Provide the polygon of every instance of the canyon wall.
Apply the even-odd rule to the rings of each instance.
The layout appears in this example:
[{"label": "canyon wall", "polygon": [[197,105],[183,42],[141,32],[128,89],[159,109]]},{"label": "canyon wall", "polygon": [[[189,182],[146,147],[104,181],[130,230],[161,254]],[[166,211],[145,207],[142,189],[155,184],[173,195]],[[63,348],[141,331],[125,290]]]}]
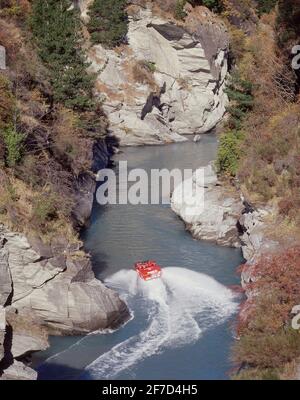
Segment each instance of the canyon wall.
[{"label": "canyon wall", "polygon": [[[96,89],[97,93],[101,98],[110,123],[110,132],[120,139],[120,145],[157,144],[182,141],[186,140],[183,134],[200,134],[212,130],[222,119],[228,99],[224,91],[227,72],[228,37],[225,26],[205,8],[190,9],[186,24],[175,23],[174,19],[163,18],[154,14],[150,6],[145,8],[137,6],[130,11],[128,33],[128,45],[123,45],[114,50],[106,49],[101,45],[93,45],[88,52],[92,64],[90,69],[98,74]],[[83,19],[86,18],[84,5],[82,3]]]}]

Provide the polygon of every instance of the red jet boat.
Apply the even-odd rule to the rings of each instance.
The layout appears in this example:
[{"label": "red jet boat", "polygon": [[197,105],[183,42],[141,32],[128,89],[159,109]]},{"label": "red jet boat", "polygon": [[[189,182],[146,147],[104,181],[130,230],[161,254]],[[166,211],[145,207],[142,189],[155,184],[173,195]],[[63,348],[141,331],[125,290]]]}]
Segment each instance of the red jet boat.
[{"label": "red jet boat", "polygon": [[153,260],[149,260],[147,261],[143,261],[135,263],[135,269],[141,279],[147,281],[155,279],[160,278],[162,274],[162,270],[160,266],[154,261]]}]

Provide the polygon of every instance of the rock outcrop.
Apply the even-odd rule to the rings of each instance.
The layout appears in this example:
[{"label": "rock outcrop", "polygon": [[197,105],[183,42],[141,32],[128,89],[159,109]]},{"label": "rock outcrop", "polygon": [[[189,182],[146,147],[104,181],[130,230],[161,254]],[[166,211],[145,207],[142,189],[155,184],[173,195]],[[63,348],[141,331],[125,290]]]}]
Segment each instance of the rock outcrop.
[{"label": "rock outcrop", "polygon": [[273,252],[276,248],[278,244],[277,242],[267,238],[265,230],[267,225],[266,221],[271,214],[272,214],[272,210],[266,208],[254,209],[249,206],[245,208],[241,217],[239,220],[239,224],[241,228],[241,240],[243,255],[246,260],[249,261],[253,260],[256,257],[266,252]]},{"label": "rock outcrop", "polygon": [[0,45],[0,70],[5,70],[6,68],[6,51],[5,47],[4,47]]},{"label": "rock outcrop", "polygon": [[21,234],[12,232],[0,225],[0,274],[1,278],[0,285],[1,302],[0,306],[0,379],[36,379],[36,373],[27,366],[20,362],[25,356],[33,352],[46,349],[48,345],[48,334],[61,335],[84,334],[97,330],[108,328],[116,328],[129,318],[129,313],[125,304],[120,299],[117,293],[107,288],[94,276],[90,259],[81,249],[81,243],[69,244],[65,238],[58,237],[47,245],[37,238],[27,238]]},{"label": "rock outcrop", "polygon": [[85,227],[90,217],[92,210],[96,185],[96,181],[95,174],[100,170],[108,166],[110,159],[114,152],[114,142],[111,143],[108,141],[113,139],[108,137],[107,139],[97,140],[93,142],[93,144],[87,153],[88,157],[87,157],[91,167],[91,170],[86,172],[81,172],[76,179],[74,193],[73,197],[74,205],[72,213],[72,217],[75,227],[78,229]]},{"label": "rock outcrop", "polygon": [[5,309],[1,304],[0,309],[0,364],[2,360],[3,360],[5,352],[4,345],[5,336],[6,324],[6,314]]},{"label": "rock outcrop", "polygon": [[156,144],[186,140],[182,134],[201,134],[214,128],[224,115],[227,98],[224,89],[227,70],[227,55],[228,45],[226,28],[221,24],[205,24],[212,15],[206,8],[201,7],[202,13],[196,15],[191,12],[195,21],[190,17],[189,32],[186,26],[180,26],[172,20],[163,19],[154,15],[151,9],[135,6],[135,11],[129,16],[128,44],[116,50],[105,49],[100,45],[95,45],[90,49],[89,56],[92,63],[91,70],[98,73],[96,89],[103,100],[103,106],[109,119],[111,133],[120,139],[120,145]]},{"label": "rock outcrop", "polygon": [[8,368],[4,370],[2,375],[0,378],[2,380],[36,380],[37,378],[37,372],[32,369],[21,362],[16,360],[14,360],[13,364],[11,364]]},{"label": "rock outcrop", "polygon": [[266,231],[270,223],[268,220],[272,214],[274,215],[275,211],[268,208],[260,208],[254,209],[247,204],[239,221],[239,224],[241,232],[241,240],[243,255],[247,262],[245,264],[242,269],[241,278],[242,286],[247,289],[246,294],[249,299],[253,294],[247,285],[254,281],[253,267],[256,261],[265,254],[272,254],[282,248],[277,241],[270,238]]},{"label": "rock outcrop", "polygon": [[173,211],[181,217],[185,223],[188,229],[196,239],[210,241],[225,246],[240,247],[238,221],[243,209],[243,205],[237,193],[223,185],[218,179],[211,165],[202,169],[203,173],[194,172],[193,179],[194,184],[203,188],[202,195],[196,199],[196,204],[193,202],[194,190],[190,190],[191,185],[186,185],[184,182],[176,187],[173,194],[171,204]]},{"label": "rock outcrop", "polygon": [[126,307],[115,292],[105,287],[94,275],[89,257],[80,251],[80,244],[74,245],[69,245],[64,238],[58,238],[50,244],[46,245],[36,238],[29,241],[25,236],[8,231],[2,226],[0,233],[4,243],[2,251],[6,253],[7,264],[13,281],[13,290],[10,304],[17,310],[32,312],[42,323],[49,333],[56,334],[84,334],[98,329],[113,328],[121,324],[128,316]]}]

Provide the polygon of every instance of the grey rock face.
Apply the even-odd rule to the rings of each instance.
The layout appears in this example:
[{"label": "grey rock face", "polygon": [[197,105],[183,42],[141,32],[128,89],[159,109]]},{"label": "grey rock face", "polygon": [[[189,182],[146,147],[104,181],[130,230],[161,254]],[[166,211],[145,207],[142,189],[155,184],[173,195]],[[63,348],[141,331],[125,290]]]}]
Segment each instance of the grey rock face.
[{"label": "grey rock face", "polygon": [[11,365],[5,370],[0,378],[0,380],[36,380],[37,378],[37,372],[25,365],[21,362],[16,360],[15,359],[12,365]]},{"label": "grey rock face", "polygon": [[266,224],[266,219],[272,212],[271,210],[263,209],[259,209],[247,212],[242,215],[239,221],[244,233],[241,235],[242,249],[244,258],[248,261],[252,260],[256,257],[266,252],[273,252],[277,245],[276,242],[266,238],[265,232]]},{"label": "grey rock face", "polygon": [[12,283],[10,273],[8,266],[8,254],[5,248],[4,249],[5,243],[5,239],[0,240],[0,361],[3,359],[5,350],[4,349],[4,345],[6,330],[6,311],[4,307],[12,291]]},{"label": "grey rock face", "polygon": [[21,309],[16,309],[13,307],[6,307],[6,320],[12,330],[12,341],[10,351],[14,359],[24,356],[33,352],[47,349],[49,345],[48,340],[48,334],[46,329],[43,325],[43,321],[37,318],[31,310]]},{"label": "grey rock face", "polygon": [[109,160],[115,149],[113,145],[106,142],[110,140],[108,138],[105,140],[96,140],[89,152],[90,163],[92,172],[84,172],[79,174],[76,180],[76,184],[74,198],[75,205],[73,209],[72,216],[76,228],[80,229],[86,226],[91,214],[94,200],[94,194],[96,187],[96,179],[94,173],[98,172],[101,169],[106,168],[109,163]]},{"label": "grey rock face", "polygon": [[[255,210],[245,211],[241,217],[239,223],[243,232],[241,239],[243,255],[247,262],[243,268],[241,276],[242,286],[245,288],[247,284],[251,283],[254,279],[253,268],[255,261],[266,253],[275,253],[279,247],[279,245],[276,241],[269,239],[265,232],[268,225],[267,220],[269,216],[275,212],[273,209],[261,208]],[[256,294],[247,289],[246,294],[248,298]]]},{"label": "grey rock face", "polygon": [[[172,198],[172,210],[181,217],[186,224],[187,228],[196,239],[210,241],[225,246],[240,247],[239,232],[237,227],[237,223],[243,209],[243,205],[238,195],[233,192],[229,193],[227,189],[222,186],[213,170],[212,166],[208,166],[203,169],[204,175],[196,172],[193,177],[193,187],[184,182],[175,188]],[[202,194],[194,200],[196,186],[202,188]]]},{"label": "grey rock face", "polygon": [[75,195],[75,199],[76,205],[73,211],[73,217],[76,222],[76,225],[80,228],[84,227],[89,219],[92,211],[94,197],[94,193],[96,188],[96,181],[94,177],[89,173],[85,173],[80,175],[77,180],[77,184],[78,188]]},{"label": "grey rock face", "polygon": [[0,306],[4,306],[12,290],[12,283],[9,269],[8,264],[8,255],[7,251],[5,247],[5,238],[1,238],[3,239],[0,239]]},{"label": "grey rock face", "polygon": [[9,231],[4,226],[0,226],[0,241],[2,246],[0,250],[0,261],[1,283],[0,290],[2,305],[0,305],[0,361],[6,356],[0,374],[0,379],[4,380],[17,379],[36,379],[36,373],[24,364],[16,360],[33,352],[46,349],[48,345],[48,334],[84,334],[93,331],[108,328],[116,328],[128,319],[129,313],[125,304],[114,291],[107,288],[95,278],[89,257],[80,251],[80,243],[71,245],[63,238],[59,238],[47,245],[37,238],[28,239],[23,235]]},{"label": "grey rock face", "polygon": [[[151,9],[141,7],[138,13],[130,18],[128,34],[128,44],[120,54],[113,50],[104,49],[100,44],[91,48],[89,56],[92,63],[91,70],[98,73],[97,88],[104,101],[104,108],[110,121],[111,132],[119,138],[121,145],[134,145],[166,143],[187,140],[181,135],[186,134],[199,134],[211,130],[223,117],[228,98],[224,91],[227,71],[227,45],[217,38],[226,36],[224,29],[216,30],[214,38],[210,31],[206,36],[206,31],[191,34],[171,21],[164,20],[153,15]],[[141,81],[134,75],[135,67],[139,62],[153,66],[152,83]],[[209,55],[204,51],[203,42],[209,51]]]},{"label": "grey rock face", "polygon": [[0,306],[0,363],[4,356],[4,343],[5,337],[6,319],[6,315],[4,307]]},{"label": "grey rock face", "polygon": [[[8,255],[8,263],[12,278],[14,288],[12,300],[12,307],[28,312],[32,311],[36,317],[43,321],[43,325],[47,328],[48,332],[55,334],[81,334],[100,329],[118,327],[128,316],[128,310],[116,293],[106,287],[95,278],[89,258],[82,254],[72,254],[72,249],[60,249],[54,245],[46,252],[44,244],[42,250],[43,254],[54,255],[50,258],[43,258],[37,251],[39,244],[35,241],[35,250],[29,243],[25,236],[7,231],[2,226],[1,235],[7,240],[4,246]],[[62,247],[65,245],[62,240]]]},{"label": "grey rock face", "polygon": [[6,49],[4,47],[0,45],[0,70],[5,70],[6,68]]}]

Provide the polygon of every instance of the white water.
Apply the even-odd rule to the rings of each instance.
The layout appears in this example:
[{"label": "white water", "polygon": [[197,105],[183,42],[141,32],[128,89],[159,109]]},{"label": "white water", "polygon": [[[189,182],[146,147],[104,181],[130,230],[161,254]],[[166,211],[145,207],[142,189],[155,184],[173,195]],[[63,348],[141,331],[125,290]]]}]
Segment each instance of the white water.
[{"label": "white water", "polygon": [[227,288],[207,275],[186,269],[174,267],[163,268],[163,274],[161,279],[145,282],[141,280],[133,270],[122,270],[107,279],[106,283],[111,287],[125,290],[127,300],[134,299],[143,303],[148,323],[146,329],[134,336],[120,343],[88,365],[85,370],[93,379],[101,379],[114,378],[121,372],[131,367],[144,359],[160,352],[167,348],[181,347],[199,340],[203,331],[222,322],[235,312],[236,305],[233,293]]}]

